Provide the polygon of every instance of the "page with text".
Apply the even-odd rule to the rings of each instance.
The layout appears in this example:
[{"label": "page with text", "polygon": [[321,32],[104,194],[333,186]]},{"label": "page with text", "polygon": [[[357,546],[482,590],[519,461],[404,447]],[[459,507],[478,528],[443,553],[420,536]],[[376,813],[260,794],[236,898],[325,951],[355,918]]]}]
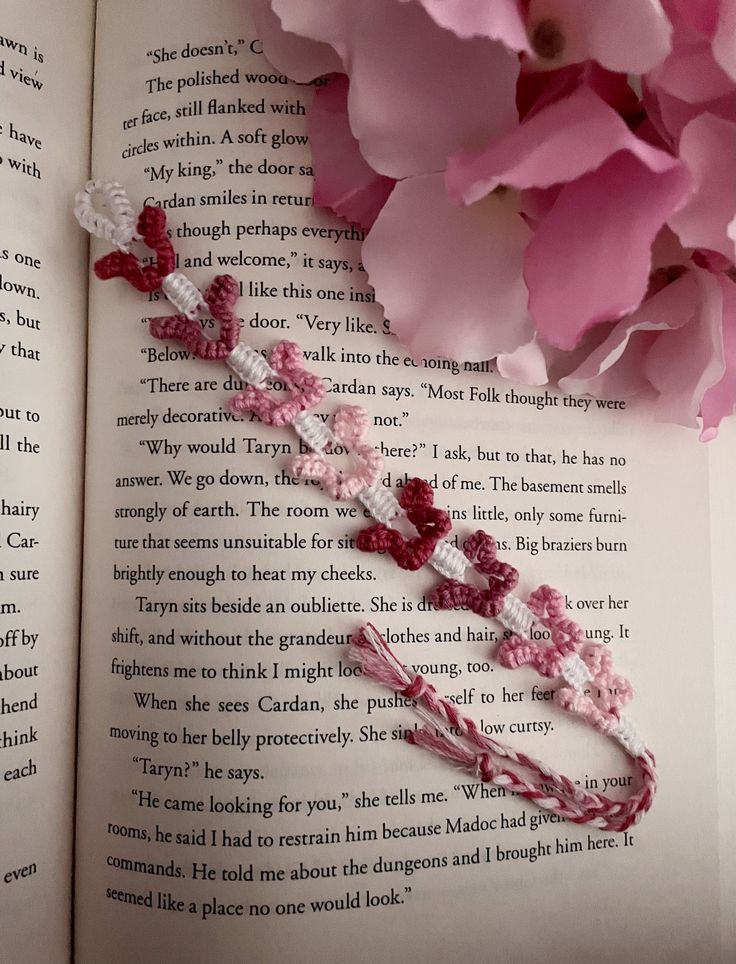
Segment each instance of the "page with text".
[{"label": "page with text", "polygon": [[243,2],[118,5],[102,0],[98,14],[93,171],[125,182],[132,199],[164,207],[181,269],[203,289],[216,273],[231,272],[241,284],[242,340],[259,349],[289,338],[304,348],[309,369],[327,380],[324,414],[343,404],[364,406],[371,416],[370,439],[386,453],[384,480],[393,489],[418,476],[432,482],[436,504],[450,510],[458,540],[481,528],[497,537],[501,557],[520,569],[520,596],[546,581],[567,592],[574,617],[610,649],[638,692],[630,713],[657,757],[662,787],[651,813],[630,834],[612,835],[565,823],[410,746],[402,738],[419,724],[410,702],[363,679],[346,655],[349,636],[370,619],[408,665],[429,678],[485,731],[595,789],[625,796],[636,784],[623,752],[550,705],[547,681],[524,670],[506,671],[493,661],[500,625],[464,612],[437,612],[423,599],[438,577],[400,571],[388,556],[357,553],[355,534],[369,523],[357,502],[333,503],[315,485],[295,484],[288,471],[297,436],[230,413],[228,401],[242,386],[225,365],[192,360],[180,344],[152,340],[146,320],[173,310],[117,281],[92,282],[77,884],[79,960],[284,961],[488,960],[489,941],[506,960],[566,961],[592,946],[599,961],[716,961],[719,941],[715,743],[706,454],[686,431],[654,424],[649,413],[623,402],[612,406],[501,380],[490,363],[465,365],[439,358],[411,359],[389,332],[360,263],[360,232],[313,208],[305,113],[314,85],[292,85],[268,64]]},{"label": "page with text", "polygon": [[89,171],[93,5],[89,0],[75,0],[61,7],[49,1],[32,5],[12,0],[3,5],[0,41],[0,188],[3,216],[0,243],[0,808],[0,904],[2,920],[0,958],[11,962],[68,961],[71,941],[73,812],[77,668],[81,570],[83,449],[86,347],[87,241],[78,233],[69,202]]},{"label": "page with text", "polygon": [[731,421],[720,430],[717,441],[709,446],[711,527],[713,550],[712,583],[715,648],[716,712],[718,739],[718,776],[721,894],[723,962],[731,960],[736,952],[736,920],[732,911],[736,897],[736,863],[733,845],[736,833],[736,816],[731,805],[736,784],[736,756],[734,752],[733,735],[736,724],[736,710],[732,696],[736,682],[736,660],[733,643],[736,626],[736,613],[733,603],[732,581],[736,565],[736,517],[733,510],[732,480],[735,472],[736,428]]}]

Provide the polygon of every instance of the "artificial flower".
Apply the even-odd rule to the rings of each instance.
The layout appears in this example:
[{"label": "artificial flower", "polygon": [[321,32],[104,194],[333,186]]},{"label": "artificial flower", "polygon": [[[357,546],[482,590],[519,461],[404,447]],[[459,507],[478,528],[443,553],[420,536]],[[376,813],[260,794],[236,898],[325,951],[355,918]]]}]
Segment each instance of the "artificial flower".
[{"label": "artificial flower", "polygon": [[334,77],[319,82],[309,123],[315,173],[315,202],[368,229],[361,257],[393,331],[415,356],[444,355],[464,362],[494,359],[503,377],[537,385],[556,380],[567,391],[619,397],[651,396],[660,415],[689,425],[702,418],[702,439],[711,438],[736,401],[736,0],[374,0],[257,0],[265,51],[282,71],[305,83],[329,72]]},{"label": "artificial flower", "polygon": [[648,114],[660,133],[673,150],[677,150],[681,131],[695,118],[706,113],[736,121],[736,0],[705,0],[696,4],[688,0],[666,0],[666,10],[675,28],[672,50],[665,59],[646,74],[643,83],[644,101]]},{"label": "artificial flower", "polygon": [[677,211],[670,216],[669,223],[685,247],[702,248],[718,252],[727,259],[733,260],[734,251],[733,240],[728,234],[729,226],[736,215],[736,123],[706,113],[694,118],[682,131],[679,144],[679,155],[694,179],[695,189],[690,199]]},{"label": "artificial flower", "polygon": [[278,16],[271,6],[270,0],[252,0],[252,14],[269,61],[275,67],[297,82],[306,83],[318,77],[341,69],[341,62],[335,50],[327,44],[310,40],[306,37],[284,29]]}]

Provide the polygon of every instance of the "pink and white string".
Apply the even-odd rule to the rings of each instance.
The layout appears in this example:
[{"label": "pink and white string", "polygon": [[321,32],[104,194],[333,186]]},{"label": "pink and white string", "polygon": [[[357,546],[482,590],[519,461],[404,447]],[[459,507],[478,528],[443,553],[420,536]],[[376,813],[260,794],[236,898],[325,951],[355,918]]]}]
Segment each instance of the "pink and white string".
[{"label": "pink and white string", "polygon": [[[150,319],[150,332],[155,338],[178,340],[198,359],[225,362],[246,386],[230,402],[233,411],[242,415],[252,413],[271,427],[291,427],[309,452],[294,457],[290,468],[296,478],[316,480],[328,496],[337,500],[357,499],[377,523],[357,533],[356,547],[363,552],[387,552],[402,570],[415,571],[428,564],[444,578],[428,596],[438,609],[460,608],[497,621],[508,631],[495,656],[507,669],[528,666],[557,683],[554,703],[620,744],[634,762],[640,774],[640,787],[623,802],[584,789],[539,761],[494,740],[437,693],[432,684],[400,663],[373,626],[363,627],[353,638],[351,656],[362,665],[365,675],[412,700],[425,725],[408,736],[409,741],[568,820],[618,832],[630,827],[650,808],[656,789],[655,760],[622,708],[634,694],[629,682],[614,671],[609,648],[591,643],[565,611],[565,596],[548,586],[541,586],[524,602],[512,594],[519,577],[514,567],[497,559],[495,539],[481,530],[466,537],[461,550],[446,538],[452,528],[448,513],[434,505],[434,489],[422,479],[410,479],[397,496],[382,483],[383,455],[366,440],[371,418],[361,407],[343,406],[333,414],[331,426],[309,412],[324,399],[325,387],[320,377],[306,370],[303,352],[294,342],[281,341],[267,355],[240,342],[240,322],[234,310],[240,287],[230,275],[217,276],[203,294],[187,277],[175,269],[176,257],[166,231],[166,213],[158,207],[144,207],[137,218],[121,184],[108,179],[90,181],[75,199],[75,216],[89,233],[112,242],[118,249],[96,261],[95,270],[99,278],[125,277],[140,292],[162,291],[178,313]],[[157,257],[145,265],[129,250],[134,243],[144,243]],[[216,340],[204,336],[200,320],[210,315],[221,326]],[[336,468],[327,457],[346,452],[354,462],[350,472]],[[544,643],[532,641],[533,629],[538,629]],[[405,527],[413,527],[416,534],[406,538]]]}]

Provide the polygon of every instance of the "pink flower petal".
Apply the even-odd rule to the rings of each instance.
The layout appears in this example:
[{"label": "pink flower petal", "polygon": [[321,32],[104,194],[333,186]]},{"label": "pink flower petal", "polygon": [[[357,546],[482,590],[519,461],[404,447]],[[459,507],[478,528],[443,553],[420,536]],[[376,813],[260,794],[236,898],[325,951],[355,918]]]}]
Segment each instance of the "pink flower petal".
[{"label": "pink flower petal", "polygon": [[340,60],[334,50],[325,44],[311,41],[284,29],[278,16],[272,9],[270,0],[253,0],[251,8],[258,34],[263,43],[264,53],[270,63],[292,79],[299,82],[308,82],[321,75],[341,70]]},{"label": "pink flower petal", "polygon": [[378,301],[382,303],[392,330],[415,356],[439,355],[469,361],[486,360],[500,353],[510,353],[531,340],[533,329],[526,310],[527,294],[521,275],[523,253],[532,233],[517,212],[517,200],[512,192],[494,195],[470,209],[452,204],[446,196],[441,175],[429,175],[398,182],[363,245],[363,260]]},{"label": "pink flower petal", "polygon": [[700,413],[703,421],[700,441],[709,441],[717,436],[719,423],[723,418],[733,413],[736,408],[736,284],[721,274],[718,278],[723,296],[722,323],[725,370],[721,380],[707,389],[701,402]]},{"label": "pink flower petal", "polygon": [[649,73],[648,82],[658,87],[672,96],[690,103],[700,103],[718,98],[726,94],[732,89],[733,81],[714,59],[711,43],[702,37],[687,42],[677,43],[675,48],[662,64]]},{"label": "pink flower petal", "polygon": [[396,178],[443,170],[449,154],[464,146],[484,142],[513,128],[518,121],[514,93],[519,70],[518,58],[501,43],[485,39],[462,40],[436,24],[419,4],[380,0],[273,0],[274,9],[279,13],[286,28],[330,43],[340,54],[350,79],[349,112],[351,129],[360,143],[361,153],[377,172]]},{"label": "pink flower petal", "polygon": [[729,75],[732,80],[736,82],[736,0],[720,0],[720,15],[713,42],[713,54],[720,67]]},{"label": "pink flower petal", "polygon": [[683,25],[689,30],[710,39],[716,31],[720,8],[722,0],[680,0],[664,0],[664,9],[678,30]]},{"label": "pink flower petal", "polygon": [[[499,40],[512,50],[531,52],[525,21],[518,0],[495,0],[491,3],[486,0],[418,0],[438,25],[451,31],[461,38],[483,37],[494,40]],[[413,0],[402,0],[402,2],[413,2]]]},{"label": "pink flower petal", "polygon": [[499,354],[496,358],[496,366],[499,373],[505,378],[522,384],[538,386],[547,384],[549,380],[548,371],[548,359],[547,355],[550,349],[545,350],[536,335],[532,340],[518,348],[514,352]]},{"label": "pink flower petal", "polygon": [[654,84],[645,81],[643,85],[644,103],[648,116],[667,143],[676,147],[682,130],[690,121],[704,113],[708,113],[727,119],[736,121],[736,87],[723,96],[710,101],[699,103],[689,103],[673,96]]},{"label": "pink flower petal", "polygon": [[328,208],[351,223],[356,223],[367,229],[371,227],[396,182],[378,174],[370,167],[360,153],[358,143],[353,136],[349,126],[347,113],[348,79],[343,75],[336,75],[327,86],[316,91],[309,116],[309,133],[314,171],[313,195],[315,204]]},{"label": "pink flower petal", "polygon": [[559,380],[560,388],[572,394],[590,394],[595,396],[624,398],[644,393],[650,387],[643,370],[643,362],[657,333],[674,330],[688,323],[694,315],[699,299],[699,288],[694,276],[688,273],[645,301],[639,309],[616,324],[606,339],[569,375]]},{"label": "pink flower petal", "polygon": [[717,275],[695,268],[693,272],[697,279],[700,291],[700,299],[694,316],[690,323],[664,337],[660,337],[652,347],[644,363],[645,374],[659,394],[655,410],[662,419],[689,426],[695,425],[702,400],[708,389],[720,382],[726,370],[722,329],[723,299],[722,285]]},{"label": "pink flower petal", "polygon": [[554,102],[570,95],[580,87],[590,88],[623,117],[640,111],[640,99],[631,87],[627,76],[606,70],[594,61],[587,61],[555,70],[543,71],[522,68],[517,85],[517,102],[520,118],[526,119]]},{"label": "pink flower petal", "polygon": [[498,139],[480,153],[461,152],[449,159],[446,176],[448,193],[467,204],[473,203],[502,184],[522,189],[536,187],[540,188],[571,181],[599,167],[617,151],[629,151],[654,171],[665,171],[677,164],[671,156],[637,138],[614,110],[592,91],[584,86],[567,97],[538,112],[505,137]]},{"label": "pink flower petal", "polygon": [[[479,39],[462,41],[438,27],[417,5],[395,4],[395,0],[362,0],[361,9],[365,10],[349,61],[351,82],[349,100],[351,126],[369,163],[379,172],[397,178],[443,170],[448,156],[460,147],[488,140],[510,131],[517,123],[514,93],[519,69],[517,59],[499,43]],[[390,29],[382,20],[390,15]]]},{"label": "pink flower petal", "polygon": [[[551,54],[559,45],[559,53],[553,57],[539,57],[548,66],[556,67],[592,59],[611,70],[624,73],[643,73],[651,69],[669,53],[672,27],[658,0],[532,0],[529,4],[528,29],[533,48],[543,55],[546,47]],[[546,29],[549,37],[549,24],[554,24],[561,38],[554,45],[539,43],[539,31]]]},{"label": "pink flower petal", "polygon": [[651,245],[663,224],[688,196],[691,189],[691,180],[686,170],[672,158],[668,167],[661,160],[667,156],[658,152],[657,165],[653,170],[632,153],[619,151],[599,169],[565,186],[552,209],[540,224],[526,252],[525,275],[530,294],[529,309],[539,332],[553,345],[565,349],[573,348],[584,332],[599,322],[616,319],[636,309],[646,293],[651,261]]},{"label": "pink flower petal", "polygon": [[270,0],[271,7],[281,22],[283,29],[299,36],[332,46],[343,60],[345,52],[344,40],[348,33],[350,21],[350,0]]},{"label": "pink flower petal", "polygon": [[678,212],[674,212],[668,223],[677,233],[683,245],[690,247],[703,247],[720,253],[730,260],[734,258],[733,244],[727,233],[729,223],[736,212],[736,124],[705,113],[690,122],[683,131],[680,140],[680,157],[687,165],[695,181],[695,193]]}]

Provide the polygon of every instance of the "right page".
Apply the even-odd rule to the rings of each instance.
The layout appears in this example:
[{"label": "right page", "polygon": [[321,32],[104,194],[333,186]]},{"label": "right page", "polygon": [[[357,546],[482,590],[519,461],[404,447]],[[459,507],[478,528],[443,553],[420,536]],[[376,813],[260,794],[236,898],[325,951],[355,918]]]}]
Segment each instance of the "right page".
[{"label": "right page", "polygon": [[734,852],[736,837],[736,814],[732,805],[733,796],[736,789],[736,753],[734,749],[734,733],[736,729],[736,707],[733,696],[736,679],[736,656],[734,646],[736,630],[736,610],[734,606],[733,575],[736,570],[736,515],[734,511],[733,482],[736,471],[736,427],[730,419],[723,427],[716,442],[708,447],[711,475],[710,497],[713,550],[713,572],[712,577],[715,650],[716,706],[718,741],[718,782],[720,809],[721,903],[724,963],[732,960],[736,951],[736,917],[733,912],[736,901],[736,860]]},{"label": "right page", "polygon": [[318,411],[327,414],[341,404],[363,405],[370,414],[370,440],[387,452],[383,480],[394,490],[412,476],[431,481],[437,505],[451,510],[457,540],[483,528],[500,540],[500,557],[520,569],[519,596],[546,582],[566,591],[573,617],[609,649],[638,692],[629,712],[657,758],[661,784],[651,812],[628,834],[614,835],[560,821],[404,742],[417,723],[410,702],[361,678],[347,657],[348,639],[366,619],[376,624],[404,663],[427,676],[486,732],[594,789],[624,796],[637,787],[629,759],[608,740],[564,715],[545,696],[547,681],[527,670],[506,671],[494,661],[501,627],[464,611],[438,612],[422,600],[439,578],[428,569],[403,573],[389,557],[356,552],[355,534],[370,523],[357,502],[332,503],[316,485],[293,484],[289,467],[299,443],[287,430],[233,417],[227,404],[241,383],[223,364],[194,361],[180,344],[152,341],[146,320],[173,309],[131,291],[121,280],[92,283],[77,865],[78,956],[80,961],[445,961],[452,956],[471,961],[716,961],[719,951],[716,765],[707,454],[692,432],[655,424],[647,411],[624,403],[615,411],[550,390],[518,387],[499,379],[491,365],[462,366],[441,359],[411,360],[387,331],[360,266],[360,234],[313,208],[305,113],[312,88],[290,84],[266,62],[245,5],[233,1],[120,4],[99,3],[93,174],[119,176],[134,199],[164,207],[181,268],[203,289],[217,272],[230,271],[241,284],[242,341],[264,350],[284,338],[300,342],[308,369],[325,377],[329,393]]}]

